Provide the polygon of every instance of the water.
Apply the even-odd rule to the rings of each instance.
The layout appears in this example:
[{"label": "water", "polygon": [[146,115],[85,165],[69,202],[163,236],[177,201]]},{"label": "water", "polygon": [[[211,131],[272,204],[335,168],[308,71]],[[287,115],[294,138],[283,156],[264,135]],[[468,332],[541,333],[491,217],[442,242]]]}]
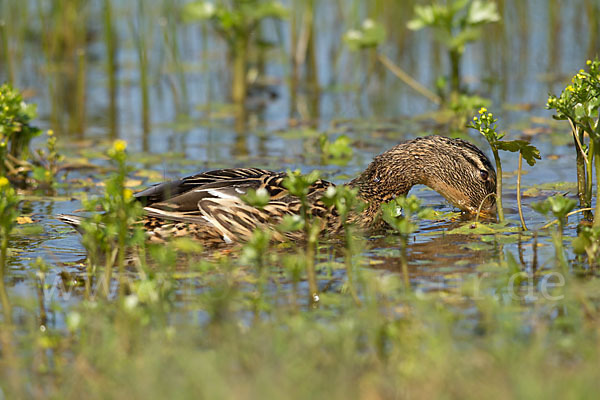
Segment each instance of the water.
[{"label": "water", "polygon": [[[275,94],[260,93],[250,98],[246,122],[242,127],[226,105],[230,77],[224,42],[201,24],[183,24],[159,1],[146,1],[144,11],[137,10],[137,1],[115,2],[112,24],[116,37],[116,115],[111,115],[101,1],[90,1],[79,11],[86,39],[59,51],[60,31],[51,25],[60,18],[50,16],[49,2],[38,8],[33,0],[20,9],[13,0],[2,3],[2,18],[7,35],[14,85],[25,90],[29,101],[38,104],[40,128],[55,130],[65,151],[73,156],[84,150],[100,150],[117,137],[126,140],[132,153],[156,155],[136,162],[137,168],[154,170],[161,178],[172,178],[218,167],[254,166],[276,169],[322,170],[325,177],[340,184],[359,173],[375,155],[405,139],[425,133],[448,133],[446,121],[437,122],[437,107],[411,89],[377,63],[372,66],[367,53],[350,53],[340,37],[368,16],[384,24],[389,38],[380,50],[422,84],[433,89],[436,78],[447,70],[445,50],[433,40],[430,31],[410,32],[404,26],[412,14],[412,1],[342,2],[349,7],[341,10],[332,2],[317,2],[315,37],[320,92],[315,94],[302,83],[294,103],[289,85],[290,21],[265,23],[261,35],[276,46],[267,52],[260,77]],[[558,93],[572,75],[599,51],[598,34],[588,22],[599,16],[597,4],[590,16],[587,0],[565,2],[508,0],[499,2],[503,22],[482,28],[482,40],[466,48],[463,60],[463,82],[470,91],[491,99],[494,109],[510,139],[529,135],[544,157],[533,169],[525,165],[524,185],[576,181],[574,155],[565,124],[554,124],[544,106],[548,93]],[[459,223],[422,221],[409,249],[412,283],[425,290],[451,287],[504,250],[517,254],[521,249],[528,264],[532,258],[531,236],[523,237],[524,249],[513,243],[473,251],[482,239],[444,234]],[[78,236],[51,216],[61,213],[71,213],[81,207],[79,200],[62,200],[82,190],[66,187],[58,190],[59,199],[39,198],[26,202],[27,211],[43,228],[43,234],[16,236],[10,246],[18,250],[10,259],[9,275],[13,292],[34,291],[26,282],[37,256],[54,266],[45,278],[51,283],[65,270],[76,273],[85,253]],[[316,136],[297,133],[310,127],[333,136],[344,133],[354,141],[354,159],[346,166],[322,165]],[[398,237],[372,240],[365,254],[375,267],[398,273]],[[140,36],[148,46],[151,126],[144,130],[137,52]],[[515,190],[516,155],[502,154],[505,173],[505,205],[508,218],[517,222]],[[437,193],[418,187],[412,190],[427,204],[441,211],[453,211]],[[555,192],[549,190],[534,198],[524,197],[526,222],[533,230],[546,222],[527,205]],[[84,103],[77,103],[77,54],[85,57]],[[68,177],[98,181],[100,175],[91,170],[74,172]],[[550,263],[554,254],[551,245],[539,248],[540,264]],[[0,64],[0,80],[10,79],[6,56]],[[483,139],[472,131],[469,139],[488,151]],[[182,3],[174,0],[164,3],[177,9]],[[102,188],[92,186],[84,190],[99,194]],[[168,32],[177,42],[164,40]],[[83,109],[85,118],[77,123]]]}]

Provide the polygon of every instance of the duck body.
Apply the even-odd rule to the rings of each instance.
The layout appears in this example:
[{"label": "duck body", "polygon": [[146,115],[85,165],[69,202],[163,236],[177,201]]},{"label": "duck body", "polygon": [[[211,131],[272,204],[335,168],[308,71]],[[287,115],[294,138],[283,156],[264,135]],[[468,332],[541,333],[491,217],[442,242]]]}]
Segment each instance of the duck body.
[{"label": "duck body", "polygon": [[[274,240],[295,239],[298,234],[290,233],[285,234],[272,229],[282,221],[286,215],[299,215],[302,203],[299,198],[291,195],[282,183],[288,174],[284,172],[276,172],[255,168],[235,168],[204,172],[175,181],[158,184],[134,195],[143,204],[146,213],[145,228],[152,240],[161,240],[174,236],[191,236],[204,242],[219,243],[229,243],[247,240],[251,237],[255,229],[267,229],[272,230]],[[336,185],[323,180],[318,180],[308,188],[307,200],[310,207],[310,213],[323,219],[325,225],[334,225],[338,214],[320,201],[328,187]],[[251,190],[256,190],[264,189],[270,198],[268,204],[262,207],[256,207],[248,204],[243,198]]]},{"label": "duck body", "polygon": [[[299,198],[290,194],[284,183],[287,174],[255,168],[235,168],[204,172],[178,180],[157,184],[133,195],[144,205],[145,213],[144,226],[151,240],[161,241],[170,237],[190,236],[210,244],[238,242],[248,240],[256,229],[270,229],[274,240],[296,239],[299,233],[282,233],[273,228],[281,222],[286,215],[299,215],[302,203]],[[351,216],[352,221],[364,229],[380,224],[380,205],[406,193],[415,185],[424,184],[442,194],[450,203],[466,212],[473,213],[481,206],[482,210],[493,212],[495,205],[495,171],[488,158],[477,147],[466,141],[438,136],[426,136],[404,142],[377,156],[364,172],[345,185],[356,188],[359,196],[367,205],[362,212]],[[307,197],[309,212],[323,221],[323,230],[335,233],[342,226],[335,208],[325,206],[321,200],[328,188],[336,185],[324,180],[318,180],[309,187]],[[251,190],[264,189],[271,198],[264,207],[256,207],[248,204],[243,197]],[[74,226],[73,219],[61,219]]]}]

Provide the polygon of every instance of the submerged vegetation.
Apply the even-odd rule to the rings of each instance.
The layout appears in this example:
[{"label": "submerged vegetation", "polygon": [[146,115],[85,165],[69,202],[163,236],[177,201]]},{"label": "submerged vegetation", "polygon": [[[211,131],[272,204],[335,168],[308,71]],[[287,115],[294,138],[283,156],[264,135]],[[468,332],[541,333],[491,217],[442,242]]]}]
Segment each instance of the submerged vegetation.
[{"label": "submerged vegetation", "polygon": [[[0,86],[0,398],[154,398],[177,397],[228,398],[586,398],[598,391],[597,366],[599,358],[600,172],[600,62],[596,58],[597,6],[586,0],[569,5],[576,12],[591,10],[588,25],[578,26],[575,35],[591,37],[573,59],[584,66],[558,96],[550,95],[546,105],[560,122],[554,123],[542,103],[548,90],[564,87],[560,74],[522,77],[504,63],[516,41],[525,43],[530,14],[523,2],[476,0],[334,2],[250,0],[214,1],[5,1],[0,6],[0,78],[11,83]],[[194,171],[242,166],[288,170],[283,185],[302,202],[298,215],[287,215],[273,231],[256,230],[246,243],[214,248],[182,236],[160,244],[149,239],[141,220],[144,210],[133,194],[143,186]],[[353,225],[351,216],[365,207],[356,189],[343,185],[379,151],[409,137],[435,132],[489,144],[496,168],[497,222],[494,215],[467,220],[435,193],[419,187],[382,205],[380,215],[384,223],[366,234]],[[320,201],[339,216],[339,235],[323,237],[324,220],[308,211],[308,187],[323,176],[339,185],[328,187]],[[566,5],[551,1],[548,19],[549,71],[560,65],[553,45],[571,31],[560,26]],[[264,207],[271,198],[265,190],[250,191],[242,198],[249,206]],[[78,233],[56,220],[58,214],[79,214]],[[274,242],[273,234],[298,238]],[[526,90],[511,93],[512,81]],[[537,60],[526,47],[522,56]]]}]

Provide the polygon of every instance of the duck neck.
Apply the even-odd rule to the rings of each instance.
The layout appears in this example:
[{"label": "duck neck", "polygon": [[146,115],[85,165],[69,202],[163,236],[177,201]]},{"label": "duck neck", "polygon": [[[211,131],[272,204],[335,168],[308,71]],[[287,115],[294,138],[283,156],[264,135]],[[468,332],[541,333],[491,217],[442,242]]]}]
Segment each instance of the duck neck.
[{"label": "duck neck", "polygon": [[347,184],[358,189],[360,197],[371,207],[379,207],[381,204],[392,200],[398,196],[406,195],[414,185],[426,183],[425,171],[419,158],[399,163],[397,158],[393,159],[385,153],[376,158],[367,168],[367,169],[356,178]]}]

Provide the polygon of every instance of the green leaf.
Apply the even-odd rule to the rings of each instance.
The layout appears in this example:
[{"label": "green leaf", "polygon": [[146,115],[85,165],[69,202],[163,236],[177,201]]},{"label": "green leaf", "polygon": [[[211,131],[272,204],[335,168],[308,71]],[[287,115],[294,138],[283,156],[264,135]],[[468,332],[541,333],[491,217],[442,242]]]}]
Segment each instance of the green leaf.
[{"label": "green leaf", "polygon": [[476,0],[472,2],[467,15],[467,22],[474,25],[479,24],[489,23],[496,22],[500,20],[500,16],[498,12],[496,3],[493,1],[488,1]]},{"label": "green leaf", "polygon": [[430,26],[434,24],[435,18],[434,11],[432,6],[424,6],[416,5],[414,9],[415,14],[415,18],[409,21],[407,24],[408,29],[413,30],[419,30],[427,26]]},{"label": "green leaf", "polygon": [[527,163],[531,166],[535,165],[536,161],[537,160],[541,160],[541,156],[539,151],[535,146],[528,144],[523,147],[520,150],[523,157]]},{"label": "green leaf", "polygon": [[574,239],[571,243],[574,253],[579,254],[585,254],[586,250],[592,243],[589,237],[586,236],[580,233],[580,235]]},{"label": "green leaf", "polygon": [[548,198],[543,201],[531,204],[531,207],[536,211],[544,215],[549,215],[547,214],[552,213],[554,217],[560,220],[564,219],[568,213],[572,211],[575,207],[577,203],[576,200],[557,194],[557,195]]},{"label": "green leaf", "polygon": [[253,19],[258,20],[269,18],[283,19],[288,18],[289,12],[280,2],[274,1],[268,1],[264,2],[259,2],[259,4],[249,7],[250,11],[248,13]]},{"label": "green leaf", "polygon": [[277,227],[278,230],[282,232],[290,232],[299,231],[303,229],[305,223],[301,216],[296,214],[294,215],[285,215],[282,220],[282,221]]},{"label": "green leaf", "polygon": [[352,158],[353,150],[351,146],[352,140],[348,136],[344,135],[339,136],[332,142],[329,141],[326,134],[320,136],[319,140],[321,148],[323,161],[330,161],[336,164],[345,164]]},{"label": "green leaf", "polygon": [[270,200],[270,196],[267,190],[262,187],[256,190],[252,189],[248,190],[246,195],[242,196],[241,197],[243,201],[250,205],[261,209],[268,204]]},{"label": "green leaf", "polygon": [[536,162],[536,160],[540,160],[541,158],[539,150],[528,142],[524,140],[513,140],[511,141],[498,141],[496,145],[498,149],[511,152],[520,152],[528,164],[532,167]]},{"label": "green leaf", "polygon": [[183,8],[182,11],[183,20],[189,22],[209,19],[215,16],[217,10],[215,6],[211,2],[203,1],[199,1],[186,4]]},{"label": "green leaf", "polygon": [[386,34],[385,29],[381,23],[368,19],[363,22],[361,29],[352,29],[346,32],[343,37],[344,41],[352,51],[362,50],[363,49],[376,47],[385,41]]}]

